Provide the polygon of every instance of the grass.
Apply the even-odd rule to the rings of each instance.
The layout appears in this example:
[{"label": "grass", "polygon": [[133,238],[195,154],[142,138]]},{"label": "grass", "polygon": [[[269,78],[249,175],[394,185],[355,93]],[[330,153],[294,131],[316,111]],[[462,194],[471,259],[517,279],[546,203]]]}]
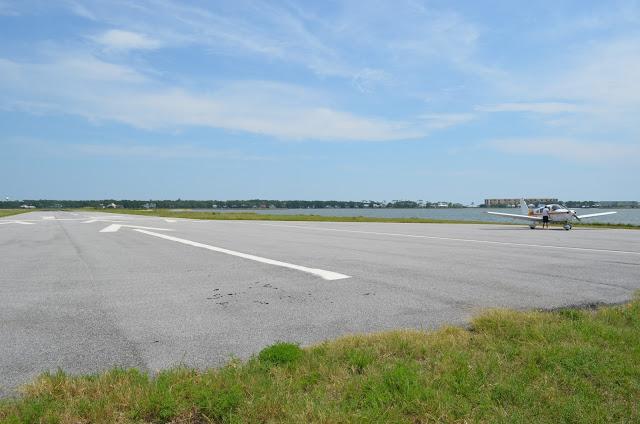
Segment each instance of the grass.
[{"label": "grass", "polygon": [[32,212],[34,210],[14,209],[0,209],[0,217],[4,217],[9,216],[16,215],[28,212]]},{"label": "grass", "polygon": [[386,218],[355,216],[329,216],[300,214],[296,215],[266,214],[250,212],[206,212],[184,211],[174,211],[166,209],[148,210],[115,209],[107,210],[101,209],[98,211],[114,213],[175,218],[202,219],[209,220],[253,220],[276,221],[312,221],[335,222],[374,222],[407,223],[487,223],[480,221],[445,220],[418,218]]},{"label": "grass", "polygon": [[[276,221],[309,221],[332,222],[370,222],[393,223],[421,223],[454,224],[482,224],[513,225],[515,223],[487,221],[447,220],[423,218],[386,218],[355,216],[329,216],[300,214],[296,215],[266,214],[250,212],[214,212],[174,211],[166,209],[148,210],[114,209],[100,209],[99,211],[112,213],[127,214],[173,218],[180,218],[214,220],[253,220]],[[583,223],[573,223],[574,226],[601,228],[634,229],[640,229],[639,225],[625,224]],[[522,223],[514,225],[527,225]],[[562,226],[557,224],[551,226]]]},{"label": "grass", "polygon": [[449,327],[430,332],[407,330],[345,337],[302,349],[295,344],[281,343],[269,347],[245,362],[233,360],[222,368],[199,371],[182,367],[164,371],[155,376],[133,369],[115,369],[104,373],[84,376],[70,376],[61,371],[42,375],[24,388],[21,397],[0,402],[0,421],[4,423],[98,423],[153,422],[191,423],[227,422],[232,423],[284,422],[347,423],[497,422],[522,423],[640,422],[640,294],[629,304],[586,310],[571,309],[548,312],[487,311],[474,319],[468,329]]}]

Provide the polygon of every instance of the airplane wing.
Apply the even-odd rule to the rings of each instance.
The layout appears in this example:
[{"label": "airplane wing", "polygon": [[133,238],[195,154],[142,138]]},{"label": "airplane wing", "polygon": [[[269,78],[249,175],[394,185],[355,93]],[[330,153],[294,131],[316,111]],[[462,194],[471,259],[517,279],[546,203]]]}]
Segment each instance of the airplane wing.
[{"label": "airplane wing", "polygon": [[516,219],[521,219],[531,221],[542,221],[542,217],[524,215],[516,214],[505,213],[495,212],[491,212],[487,211],[488,215],[489,214],[508,217]]},{"label": "airplane wing", "polygon": [[592,214],[582,215],[577,216],[577,218],[581,219],[594,217],[608,215],[616,214],[618,212],[614,211],[610,211],[608,212],[596,213]]}]

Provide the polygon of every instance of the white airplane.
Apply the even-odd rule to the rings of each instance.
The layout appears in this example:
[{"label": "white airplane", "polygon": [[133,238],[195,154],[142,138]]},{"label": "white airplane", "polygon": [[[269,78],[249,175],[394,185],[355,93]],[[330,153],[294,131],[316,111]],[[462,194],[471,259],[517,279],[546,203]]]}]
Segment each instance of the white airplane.
[{"label": "white airplane", "polygon": [[534,230],[537,224],[543,222],[542,214],[545,207],[549,209],[549,222],[556,222],[563,223],[564,230],[570,230],[572,226],[571,222],[574,218],[578,220],[600,216],[615,214],[618,212],[613,211],[590,214],[582,215],[578,215],[575,210],[571,210],[560,204],[551,204],[530,209],[523,198],[521,199],[520,206],[522,214],[516,214],[496,212],[487,211],[488,214],[502,216],[529,221],[529,227]]}]

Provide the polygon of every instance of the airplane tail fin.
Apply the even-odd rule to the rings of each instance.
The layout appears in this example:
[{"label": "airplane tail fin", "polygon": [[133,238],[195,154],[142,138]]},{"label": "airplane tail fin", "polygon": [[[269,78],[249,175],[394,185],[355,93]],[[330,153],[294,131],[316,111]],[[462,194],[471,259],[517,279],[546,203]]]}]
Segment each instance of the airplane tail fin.
[{"label": "airplane tail fin", "polygon": [[529,208],[524,198],[521,198],[520,202],[520,206],[521,212],[523,215],[529,215]]}]

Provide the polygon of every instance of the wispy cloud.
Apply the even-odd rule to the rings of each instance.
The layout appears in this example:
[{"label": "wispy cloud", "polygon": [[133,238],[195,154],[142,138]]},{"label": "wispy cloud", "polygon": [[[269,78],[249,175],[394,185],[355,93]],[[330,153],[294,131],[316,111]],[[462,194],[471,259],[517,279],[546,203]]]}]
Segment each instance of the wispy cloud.
[{"label": "wispy cloud", "polygon": [[[640,37],[611,37],[595,42],[584,43],[545,65],[545,72],[530,73],[526,72],[516,73],[496,85],[497,94],[503,97],[517,98],[519,102],[506,102],[479,106],[475,110],[487,112],[526,112],[551,115],[556,114],[570,114],[557,119],[548,120],[549,125],[555,127],[563,127],[568,131],[585,133],[600,131],[604,128],[631,131],[638,135],[637,118],[640,113],[640,81],[637,77],[640,73]],[[550,102],[546,99],[563,99],[559,102]]]},{"label": "wispy cloud", "polygon": [[640,163],[640,145],[584,141],[567,138],[514,138],[494,140],[487,142],[486,146],[504,153],[519,155],[528,155],[543,156],[560,159],[567,161],[594,164],[605,165],[614,163],[627,162]]},{"label": "wispy cloud", "polygon": [[104,158],[147,159],[214,159],[246,161],[269,161],[279,159],[275,156],[257,154],[235,149],[222,149],[201,145],[168,141],[161,142],[156,141],[152,144],[141,144],[133,142],[112,141],[108,144],[92,142],[82,143],[68,143],[55,140],[20,137],[12,137],[3,141],[10,144],[35,149],[39,152],[54,155],[61,155],[65,157],[75,156]]},{"label": "wispy cloud", "polygon": [[18,9],[15,5],[3,0],[0,0],[0,16],[19,16],[20,14],[19,10]]},{"label": "wispy cloud", "polygon": [[441,113],[437,114],[432,113],[428,114],[424,114],[419,116],[420,119],[424,121],[425,125],[429,128],[434,129],[443,129],[463,124],[472,121],[475,117],[475,115],[470,113]]},{"label": "wispy cloud", "polygon": [[482,105],[475,108],[477,111],[484,112],[529,112],[545,114],[569,113],[584,110],[580,106],[572,103],[556,102],[514,102],[512,103],[505,103]]},{"label": "wispy cloud", "polygon": [[142,34],[130,31],[112,29],[91,38],[105,49],[109,51],[149,50],[157,49],[161,46],[160,42]]},{"label": "wispy cloud", "polygon": [[[86,1],[78,11],[78,4],[71,3],[71,11],[128,31],[143,33],[165,45],[196,45],[204,47],[217,54],[236,56],[256,56],[304,67],[320,77],[337,77],[351,81],[357,90],[367,93],[371,92],[377,83],[385,83],[391,79],[405,79],[407,72],[444,64],[463,72],[484,75],[495,74],[496,68],[482,63],[474,56],[480,31],[475,25],[456,12],[412,1],[389,1],[332,3],[319,7],[311,3],[241,2],[222,4],[212,10],[172,0],[142,0],[134,2],[113,0],[115,2]],[[319,9],[323,9],[324,18],[319,18]]]},{"label": "wispy cloud", "polygon": [[312,90],[292,85],[255,81],[228,83],[206,92],[197,93],[178,87],[163,85],[125,66],[113,64],[92,57],[67,55],[51,63],[37,64],[0,60],[0,71],[5,77],[0,83],[0,87],[22,106],[31,104],[57,107],[57,112],[83,116],[94,121],[115,121],[146,129],[171,129],[183,126],[199,126],[254,133],[275,137],[302,140],[375,141],[403,140],[424,137],[433,130],[447,127],[466,121],[467,117],[456,115],[429,115],[414,119],[400,120],[361,116],[329,106]]},{"label": "wispy cloud", "polygon": [[273,160],[273,157],[246,153],[238,151],[228,150],[221,150],[190,145],[181,144],[175,145],[152,145],[96,144],[72,144],[64,146],[70,152],[88,156],[126,158],[167,159],[188,159],[197,158],[254,161]]}]

